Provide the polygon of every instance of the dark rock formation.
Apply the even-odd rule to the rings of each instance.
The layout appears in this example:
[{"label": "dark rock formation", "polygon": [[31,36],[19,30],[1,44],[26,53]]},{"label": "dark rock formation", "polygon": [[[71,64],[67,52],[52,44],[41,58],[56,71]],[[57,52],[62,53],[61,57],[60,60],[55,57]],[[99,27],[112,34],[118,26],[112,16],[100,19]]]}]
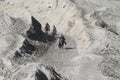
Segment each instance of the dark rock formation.
[{"label": "dark rock formation", "polygon": [[[48,47],[52,41],[53,42],[55,40],[54,36],[49,35],[43,32],[41,28],[43,27],[41,25],[32,15],[31,20],[32,22],[29,29],[27,31],[25,37],[25,39],[22,46],[19,48],[19,51],[16,51],[15,54],[14,58],[16,59],[20,59],[21,58],[29,55],[29,58],[31,54],[32,55],[39,57],[37,56],[42,56],[42,55],[48,48]],[[13,19],[12,19],[13,21],[15,20]]]},{"label": "dark rock formation", "polygon": [[48,80],[47,76],[41,71],[39,69],[35,74],[36,77],[35,80]]},{"label": "dark rock formation", "polygon": [[35,51],[36,48],[31,44],[29,43],[27,39],[25,39],[21,48],[20,47],[20,52],[16,51],[15,53],[15,57],[18,58],[22,57],[23,54],[23,57],[26,53],[32,55],[33,51]]},{"label": "dark rock formation", "polygon": [[41,64],[40,69],[37,70],[35,74],[35,80],[69,80],[63,77],[54,70],[51,66],[46,66],[42,65]]},{"label": "dark rock formation", "polygon": [[32,15],[31,20],[32,18],[32,24],[30,28],[27,32],[28,39],[29,38],[33,40],[39,40],[41,37],[41,40],[44,35],[44,33],[41,29],[42,26],[41,25]]}]

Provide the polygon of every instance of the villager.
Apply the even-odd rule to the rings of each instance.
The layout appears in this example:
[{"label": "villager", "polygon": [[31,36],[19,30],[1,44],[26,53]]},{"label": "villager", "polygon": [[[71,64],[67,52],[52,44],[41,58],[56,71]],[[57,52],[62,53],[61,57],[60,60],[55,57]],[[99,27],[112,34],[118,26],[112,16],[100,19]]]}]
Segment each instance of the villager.
[{"label": "villager", "polygon": [[45,32],[48,33],[49,30],[50,32],[50,26],[47,21],[45,28]]},{"label": "villager", "polygon": [[57,30],[54,24],[52,34],[54,37],[57,33]]}]

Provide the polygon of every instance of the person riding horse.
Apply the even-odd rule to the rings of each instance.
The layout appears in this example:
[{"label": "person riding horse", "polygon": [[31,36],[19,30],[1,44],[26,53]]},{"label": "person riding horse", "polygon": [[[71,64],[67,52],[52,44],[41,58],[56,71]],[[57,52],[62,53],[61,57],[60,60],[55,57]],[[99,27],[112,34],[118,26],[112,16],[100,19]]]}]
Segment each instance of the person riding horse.
[{"label": "person riding horse", "polygon": [[66,45],[67,44],[66,41],[65,37],[64,37],[62,33],[61,36],[59,38],[59,42],[58,46],[59,48],[63,48],[64,44]]}]

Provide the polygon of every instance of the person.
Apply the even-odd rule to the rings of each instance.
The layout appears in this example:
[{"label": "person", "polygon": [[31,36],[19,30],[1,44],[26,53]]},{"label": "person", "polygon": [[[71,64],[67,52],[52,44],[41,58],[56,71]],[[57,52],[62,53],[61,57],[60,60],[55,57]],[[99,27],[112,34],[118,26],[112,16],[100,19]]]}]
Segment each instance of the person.
[{"label": "person", "polygon": [[47,21],[45,28],[45,32],[48,33],[49,30],[50,32],[50,26]]},{"label": "person", "polygon": [[64,44],[66,45],[67,44],[66,41],[65,37],[64,37],[62,33],[60,37],[59,36],[59,41],[58,46],[59,48],[63,48]]},{"label": "person", "polygon": [[52,35],[55,36],[57,32],[55,25],[53,25],[53,28]]}]

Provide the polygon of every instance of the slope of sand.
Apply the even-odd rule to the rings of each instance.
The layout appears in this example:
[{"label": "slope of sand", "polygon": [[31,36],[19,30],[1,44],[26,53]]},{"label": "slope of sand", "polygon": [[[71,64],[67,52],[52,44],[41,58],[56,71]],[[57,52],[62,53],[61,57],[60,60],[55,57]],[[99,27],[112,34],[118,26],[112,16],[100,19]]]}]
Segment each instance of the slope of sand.
[{"label": "slope of sand", "polygon": [[[11,0],[7,0],[3,1],[0,1],[0,10],[15,18],[21,18],[26,20],[22,22],[18,20],[18,23],[20,23],[24,24],[25,21],[28,25],[30,22],[29,16],[31,15],[35,17],[42,25],[44,28],[44,26],[47,21],[51,26],[56,25],[58,32],[59,33],[63,33],[66,35],[68,44],[67,47],[70,48],[72,47],[74,49],[66,49],[60,50],[56,47],[58,43],[55,43],[51,45],[47,52],[41,57],[39,61],[35,62],[47,64],[53,66],[55,70],[59,73],[63,75],[67,78],[73,80],[119,80],[120,78],[120,74],[119,69],[120,71],[120,47],[119,42],[120,44],[120,18],[119,13],[120,15],[120,4],[119,0],[107,0],[101,1],[103,0],[39,0]],[[0,45],[4,45],[5,46],[0,46],[0,54],[4,56],[3,57],[7,58],[5,54],[10,53],[8,56],[10,55],[14,55],[14,51],[18,49],[21,46],[24,39],[21,35],[23,27],[22,26],[26,26],[27,25],[23,25],[18,28],[13,30],[14,26],[5,25],[3,24],[0,29],[1,33],[5,35],[0,35],[1,37],[1,41]],[[5,21],[7,21],[7,24],[11,24],[9,17],[5,17]],[[6,61],[2,61],[7,65],[11,64],[12,63],[6,64]],[[4,22],[0,21],[1,24],[6,22]],[[17,37],[14,40],[13,37]],[[13,42],[17,43],[13,45]],[[4,27],[7,28],[7,29],[2,28]],[[2,17],[0,20],[3,20]],[[1,77],[0,77],[1,80],[3,78]],[[12,44],[12,47],[11,46],[10,44]],[[7,59],[2,58],[5,60]],[[10,33],[9,35],[7,34]],[[18,34],[13,34],[16,33]]]}]

